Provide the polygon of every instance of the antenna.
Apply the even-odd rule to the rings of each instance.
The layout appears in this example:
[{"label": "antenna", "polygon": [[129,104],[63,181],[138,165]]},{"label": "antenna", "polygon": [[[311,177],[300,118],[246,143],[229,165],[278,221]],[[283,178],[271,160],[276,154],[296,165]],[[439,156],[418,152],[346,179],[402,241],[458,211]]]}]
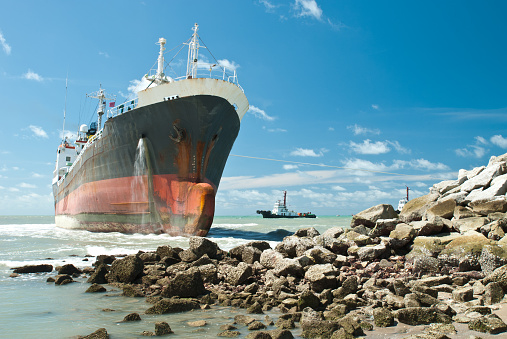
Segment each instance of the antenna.
[{"label": "antenna", "polygon": [[68,80],[68,74],[67,72],[66,82],[65,91],[65,95],[64,112],[63,126],[62,131],[62,142],[66,141],[65,140],[65,129],[66,111],[67,96]]},{"label": "antenna", "polygon": [[114,100],[116,96],[107,97],[104,88],[103,90],[100,84],[99,91],[89,94],[87,94],[88,97],[93,98],[99,99],[99,103],[97,111],[98,118],[97,125],[97,130],[100,130],[101,128],[102,115],[105,113],[106,100]]}]

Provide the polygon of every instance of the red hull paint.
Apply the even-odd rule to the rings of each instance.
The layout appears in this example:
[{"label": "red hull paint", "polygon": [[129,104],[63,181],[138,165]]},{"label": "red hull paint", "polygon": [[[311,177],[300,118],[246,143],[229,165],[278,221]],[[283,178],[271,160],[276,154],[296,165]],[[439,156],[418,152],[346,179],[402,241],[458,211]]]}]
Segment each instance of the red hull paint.
[{"label": "red hull paint", "polygon": [[[216,188],[209,182],[203,182],[199,183],[181,180],[177,175],[153,175],[151,183],[146,175],[102,180],[84,184],[69,194],[55,205],[55,215],[71,218],[72,222],[67,224],[67,228],[83,229],[100,232],[153,233],[167,233],[171,235],[194,235],[205,236],[212,224],[214,212]],[[88,217],[82,219],[83,214]],[[94,215],[98,218],[89,218]]]}]

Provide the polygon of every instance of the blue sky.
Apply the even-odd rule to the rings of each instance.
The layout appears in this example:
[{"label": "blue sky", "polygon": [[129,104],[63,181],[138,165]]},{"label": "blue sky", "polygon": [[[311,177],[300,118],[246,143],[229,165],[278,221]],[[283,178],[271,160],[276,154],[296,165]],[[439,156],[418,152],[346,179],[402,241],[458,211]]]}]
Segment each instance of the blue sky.
[{"label": "blue sky", "polygon": [[94,120],[95,103],[84,96],[102,86],[120,101],[129,93],[129,87],[152,67],[157,57],[159,36],[167,39],[167,51],[191,37],[193,23],[199,23],[199,35],[217,59],[227,60],[237,68],[240,83],[250,101],[250,110],[242,121],[241,130],[231,153],[235,155],[280,160],[274,161],[230,156],[217,194],[216,215],[254,215],[256,209],[271,209],[283,190],[288,190],[289,206],[297,211],[311,211],[321,215],[352,214],[379,203],[388,203],[396,207],[407,186],[411,188],[411,198],[426,194],[433,183],[456,178],[459,168],[469,169],[487,164],[489,156],[507,153],[507,19],[507,3],[503,1],[420,1],[228,0],[162,1],[4,1],[0,15],[0,215],[49,214],[54,212],[51,184],[57,147],[61,139],[65,98],[65,80],[68,76],[66,130],[76,131],[79,125]]}]

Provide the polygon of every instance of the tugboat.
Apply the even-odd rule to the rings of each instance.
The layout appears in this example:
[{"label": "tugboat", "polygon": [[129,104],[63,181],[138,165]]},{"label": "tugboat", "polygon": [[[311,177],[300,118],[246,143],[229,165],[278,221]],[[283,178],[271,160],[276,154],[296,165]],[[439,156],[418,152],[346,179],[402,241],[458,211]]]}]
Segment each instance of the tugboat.
[{"label": "tugboat", "polygon": [[263,210],[257,210],[256,213],[261,215],[265,218],[316,218],[316,215],[310,212],[302,213],[297,213],[294,211],[288,210],[286,200],[287,191],[283,191],[284,195],[283,202],[279,200],[275,202],[273,210],[269,211]]}]

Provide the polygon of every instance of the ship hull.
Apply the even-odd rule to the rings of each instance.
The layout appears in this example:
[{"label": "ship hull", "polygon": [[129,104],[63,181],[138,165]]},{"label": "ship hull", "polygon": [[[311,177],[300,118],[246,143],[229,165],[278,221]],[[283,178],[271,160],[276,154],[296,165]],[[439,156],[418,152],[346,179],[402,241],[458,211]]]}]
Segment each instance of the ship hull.
[{"label": "ship hull", "polygon": [[156,103],[131,110],[106,121],[100,137],[85,149],[65,178],[52,186],[55,199],[55,223],[60,227],[102,232],[147,233],[167,233],[173,235],[194,235],[205,236],[212,224],[215,206],[215,197],[226,161],[240,128],[240,120],[234,107],[224,98],[211,95],[196,95]]}]

